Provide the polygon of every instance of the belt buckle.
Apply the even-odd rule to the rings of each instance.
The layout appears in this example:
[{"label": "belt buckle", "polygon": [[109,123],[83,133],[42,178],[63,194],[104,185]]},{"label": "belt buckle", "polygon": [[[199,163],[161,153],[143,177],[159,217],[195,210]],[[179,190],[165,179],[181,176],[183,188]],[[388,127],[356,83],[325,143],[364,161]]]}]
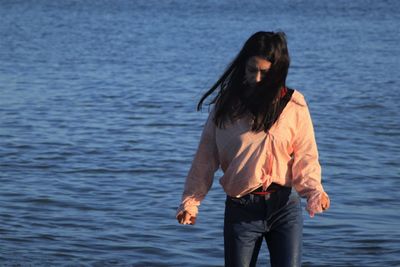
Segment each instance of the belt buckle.
[{"label": "belt buckle", "polygon": [[272,191],[264,191],[266,192],[265,196],[264,194],[265,200],[269,200],[271,195],[271,194],[275,192],[275,190],[270,190]]}]

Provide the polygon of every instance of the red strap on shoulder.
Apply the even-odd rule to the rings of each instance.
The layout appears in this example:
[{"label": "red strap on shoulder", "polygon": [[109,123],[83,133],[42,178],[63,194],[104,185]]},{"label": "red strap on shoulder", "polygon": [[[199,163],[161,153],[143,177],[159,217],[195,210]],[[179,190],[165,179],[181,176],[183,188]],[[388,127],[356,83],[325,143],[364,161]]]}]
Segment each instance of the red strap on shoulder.
[{"label": "red strap on shoulder", "polygon": [[288,91],[286,87],[284,87],[281,91],[281,95],[280,96],[281,98],[285,96],[287,92]]}]

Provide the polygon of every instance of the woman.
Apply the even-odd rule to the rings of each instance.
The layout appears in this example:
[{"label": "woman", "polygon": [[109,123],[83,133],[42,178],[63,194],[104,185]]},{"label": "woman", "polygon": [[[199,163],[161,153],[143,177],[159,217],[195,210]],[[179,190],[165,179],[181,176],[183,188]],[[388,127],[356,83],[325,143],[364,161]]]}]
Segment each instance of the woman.
[{"label": "woman", "polygon": [[[257,32],[248,39],[237,56],[221,77],[199,101],[198,110],[200,110],[204,100],[216,90],[217,94],[211,102],[213,106],[203,130],[200,143],[187,178],[181,204],[177,212],[177,220],[182,224],[194,224],[200,203],[211,187],[215,171],[220,167],[225,172],[219,181],[227,195],[225,208],[224,233],[225,266],[255,266],[263,238],[267,241],[272,266],[301,266],[302,228],[303,223],[299,196],[307,198],[307,210],[311,217],[329,208],[330,201],[321,184],[321,170],[318,160],[318,153],[311,119],[307,104],[302,94],[296,90],[286,87],[286,79],[290,62],[285,34],[281,32]],[[299,193],[292,192],[292,187]]]}]

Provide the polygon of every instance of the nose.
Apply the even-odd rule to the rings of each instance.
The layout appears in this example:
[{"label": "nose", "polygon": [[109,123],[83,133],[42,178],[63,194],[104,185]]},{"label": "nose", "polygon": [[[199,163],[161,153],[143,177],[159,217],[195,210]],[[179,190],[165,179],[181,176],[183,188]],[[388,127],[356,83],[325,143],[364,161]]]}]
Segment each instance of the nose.
[{"label": "nose", "polygon": [[261,81],[261,73],[262,72],[258,71],[257,70],[255,79],[257,83]]}]

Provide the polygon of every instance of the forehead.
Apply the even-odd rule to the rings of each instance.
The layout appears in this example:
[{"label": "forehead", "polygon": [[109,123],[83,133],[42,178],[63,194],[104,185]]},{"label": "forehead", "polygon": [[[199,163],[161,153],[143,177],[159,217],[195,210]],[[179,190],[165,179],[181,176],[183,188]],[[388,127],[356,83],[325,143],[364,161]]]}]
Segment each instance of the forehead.
[{"label": "forehead", "polygon": [[265,69],[270,67],[271,66],[271,62],[263,58],[257,56],[253,56],[248,59],[247,64],[249,66],[256,67],[261,69]]}]

